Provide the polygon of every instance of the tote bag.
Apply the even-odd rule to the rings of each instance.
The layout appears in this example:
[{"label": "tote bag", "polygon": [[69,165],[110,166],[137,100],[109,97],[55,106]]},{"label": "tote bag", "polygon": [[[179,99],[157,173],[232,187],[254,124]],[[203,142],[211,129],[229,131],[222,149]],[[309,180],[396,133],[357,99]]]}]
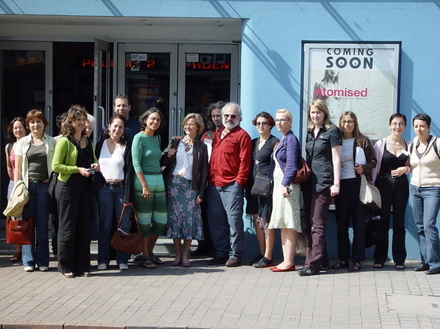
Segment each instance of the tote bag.
[{"label": "tote bag", "polygon": [[380,211],[381,207],[381,197],[379,189],[375,186],[369,183],[366,178],[364,174],[361,174],[360,194],[359,197],[364,209],[369,212],[376,213]]}]

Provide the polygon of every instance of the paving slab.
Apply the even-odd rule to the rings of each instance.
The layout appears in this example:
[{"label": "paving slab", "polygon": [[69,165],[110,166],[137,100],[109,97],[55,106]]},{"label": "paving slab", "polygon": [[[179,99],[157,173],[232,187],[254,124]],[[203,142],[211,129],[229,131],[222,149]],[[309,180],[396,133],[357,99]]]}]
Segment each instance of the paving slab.
[{"label": "paving slab", "polygon": [[[66,279],[58,274],[55,260],[50,261],[50,271],[26,273],[20,264],[9,263],[9,255],[0,255],[0,325],[4,328],[14,329],[27,328],[49,329],[86,328],[284,328],[440,328],[440,275],[429,275],[412,271],[419,261],[408,261],[406,270],[395,270],[392,264],[388,264],[381,270],[372,269],[372,262],[363,262],[361,272],[351,273],[343,269],[327,271],[318,276],[301,277],[295,272],[274,273],[267,269],[256,269],[250,266],[231,268],[223,266],[207,266],[207,259],[194,259],[192,266],[188,268],[171,266],[172,258],[165,257],[166,264],[154,270],[142,268],[136,263],[130,263],[130,270],[120,271],[113,265],[104,271],[97,271],[95,260],[91,278]],[[297,268],[301,267],[302,259],[298,259]]]}]

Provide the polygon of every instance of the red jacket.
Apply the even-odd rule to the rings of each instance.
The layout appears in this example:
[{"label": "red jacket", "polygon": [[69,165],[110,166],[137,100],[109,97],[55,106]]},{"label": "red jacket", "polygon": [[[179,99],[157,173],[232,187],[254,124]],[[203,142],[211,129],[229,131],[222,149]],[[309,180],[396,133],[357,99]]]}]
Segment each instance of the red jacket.
[{"label": "red jacket", "polygon": [[209,182],[215,186],[225,186],[235,181],[241,186],[245,186],[248,178],[251,171],[252,147],[251,139],[247,132],[239,126],[237,126],[230,131],[222,140],[220,137],[224,127],[215,133],[212,145],[213,149],[210,162]]}]

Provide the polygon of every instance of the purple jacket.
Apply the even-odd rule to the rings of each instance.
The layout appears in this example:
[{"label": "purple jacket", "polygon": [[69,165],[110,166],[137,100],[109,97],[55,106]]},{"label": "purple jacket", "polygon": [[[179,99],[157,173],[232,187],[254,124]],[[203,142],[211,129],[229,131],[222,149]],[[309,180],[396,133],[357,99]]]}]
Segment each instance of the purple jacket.
[{"label": "purple jacket", "polygon": [[[301,154],[301,150],[299,142],[297,138],[291,130],[290,130],[280,141],[276,150],[276,157],[284,175],[282,181],[282,185],[287,186],[291,185],[292,182],[296,175],[298,164]],[[273,157],[271,157],[271,162],[268,174],[268,177],[273,181],[273,172],[275,167],[275,163]]]}]

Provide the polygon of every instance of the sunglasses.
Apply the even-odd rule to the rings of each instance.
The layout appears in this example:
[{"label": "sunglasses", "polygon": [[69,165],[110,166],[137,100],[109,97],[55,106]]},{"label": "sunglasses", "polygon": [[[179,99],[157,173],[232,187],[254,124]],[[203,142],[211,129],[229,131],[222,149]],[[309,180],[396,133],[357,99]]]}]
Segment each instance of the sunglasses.
[{"label": "sunglasses", "polygon": [[237,115],[233,114],[234,115],[225,114],[223,115],[224,119],[228,119],[229,117],[234,120],[237,118]]}]

